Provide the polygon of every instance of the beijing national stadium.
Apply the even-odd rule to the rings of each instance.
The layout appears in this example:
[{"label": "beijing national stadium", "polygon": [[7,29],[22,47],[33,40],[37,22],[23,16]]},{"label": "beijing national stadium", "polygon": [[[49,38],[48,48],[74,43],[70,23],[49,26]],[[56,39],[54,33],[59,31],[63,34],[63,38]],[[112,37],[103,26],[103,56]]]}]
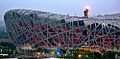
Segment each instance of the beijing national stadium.
[{"label": "beijing national stadium", "polygon": [[8,34],[9,32],[9,37],[13,42],[16,46],[21,47],[28,46],[28,45],[32,47],[36,46],[37,47],[47,47],[51,48],[55,47],[68,48],[78,48],[86,45],[87,46],[95,46],[102,47],[111,48],[111,46],[115,46],[120,45],[120,16],[109,15],[103,16],[89,17],[85,17],[73,16],[57,14],[49,12],[38,11],[22,9],[17,9],[13,10],[7,11],[5,15],[4,16],[6,26],[7,30]]}]

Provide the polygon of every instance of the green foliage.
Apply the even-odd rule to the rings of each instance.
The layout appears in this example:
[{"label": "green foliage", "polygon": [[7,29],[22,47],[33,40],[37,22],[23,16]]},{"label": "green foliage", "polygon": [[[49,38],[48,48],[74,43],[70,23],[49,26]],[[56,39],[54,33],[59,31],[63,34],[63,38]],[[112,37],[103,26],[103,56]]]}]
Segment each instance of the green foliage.
[{"label": "green foliage", "polygon": [[41,52],[45,52],[45,54],[48,50],[44,48],[39,48],[35,51]]},{"label": "green foliage", "polygon": [[120,52],[118,52],[117,55],[120,56]]},{"label": "green foliage", "polygon": [[16,52],[16,46],[11,43],[5,42],[1,42],[0,45],[0,50],[3,50],[1,51],[3,52],[0,51],[2,53],[5,53],[10,54],[14,52],[15,50]]},{"label": "green foliage", "polygon": [[116,52],[108,51],[107,53],[106,51],[106,56],[110,57],[108,58],[113,58],[114,59]]},{"label": "green foliage", "polygon": [[108,51],[109,52],[105,52],[102,58],[103,59],[107,59],[105,58],[110,59],[114,59],[116,54],[119,56],[120,52]]},{"label": "green foliage", "polygon": [[98,59],[101,59],[102,55],[100,53],[96,52],[94,52],[94,57]]}]

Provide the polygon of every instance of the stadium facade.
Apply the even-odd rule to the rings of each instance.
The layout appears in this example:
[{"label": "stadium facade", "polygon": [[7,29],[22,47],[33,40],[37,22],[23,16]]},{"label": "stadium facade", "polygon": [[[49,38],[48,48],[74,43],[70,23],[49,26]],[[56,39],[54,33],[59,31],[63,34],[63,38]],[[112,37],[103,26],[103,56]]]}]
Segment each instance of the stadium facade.
[{"label": "stadium facade", "polygon": [[29,46],[36,47],[62,47],[75,48],[80,47],[85,45],[88,46],[92,46],[107,47],[109,48],[113,46],[117,46],[120,45],[120,19],[111,16],[111,18],[109,17],[108,16],[107,20],[105,16],[96,17],[92,18],[87,18],[75,16],[64,15],[47,12],[37,11],[28,10],[24,9],[18,9],[14,10],[11,10],[5,13],[5,14],[4,18],[7,30],[7,31],[9,34],[10,38],[13,42],[17,46],[21,47],[31,45]]}]

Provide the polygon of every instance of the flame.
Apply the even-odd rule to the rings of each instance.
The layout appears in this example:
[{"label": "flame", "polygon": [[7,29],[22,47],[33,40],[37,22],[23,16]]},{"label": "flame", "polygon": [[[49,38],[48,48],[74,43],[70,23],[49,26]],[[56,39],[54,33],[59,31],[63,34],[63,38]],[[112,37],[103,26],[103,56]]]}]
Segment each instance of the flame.
[{"label": "flame", "polygon": [[90,7],[91,6],[86,6],[85,5],[84,10],[88,9],[89,11]]}]

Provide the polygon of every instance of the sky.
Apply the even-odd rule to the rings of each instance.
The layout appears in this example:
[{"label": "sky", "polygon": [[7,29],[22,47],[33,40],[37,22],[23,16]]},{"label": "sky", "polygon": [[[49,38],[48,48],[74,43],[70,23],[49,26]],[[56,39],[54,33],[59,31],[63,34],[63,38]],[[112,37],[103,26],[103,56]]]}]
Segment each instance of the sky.
[{"label": "sky", "polygon": [[0,21],[4,22],[4,15],[6,11],[13,9],[27,9],[38,10],[43,11],[56,13],[61,14],[67,15],[68,14],[74,16],[72,15],[82,16],[83,14],[83,10],[85,6],[90,6],[89,16],[90,14],[90,16],[101,15],[107,14],[120,13],[120,5],[119,7],[120,3],[120,0],[0,0]]}]

